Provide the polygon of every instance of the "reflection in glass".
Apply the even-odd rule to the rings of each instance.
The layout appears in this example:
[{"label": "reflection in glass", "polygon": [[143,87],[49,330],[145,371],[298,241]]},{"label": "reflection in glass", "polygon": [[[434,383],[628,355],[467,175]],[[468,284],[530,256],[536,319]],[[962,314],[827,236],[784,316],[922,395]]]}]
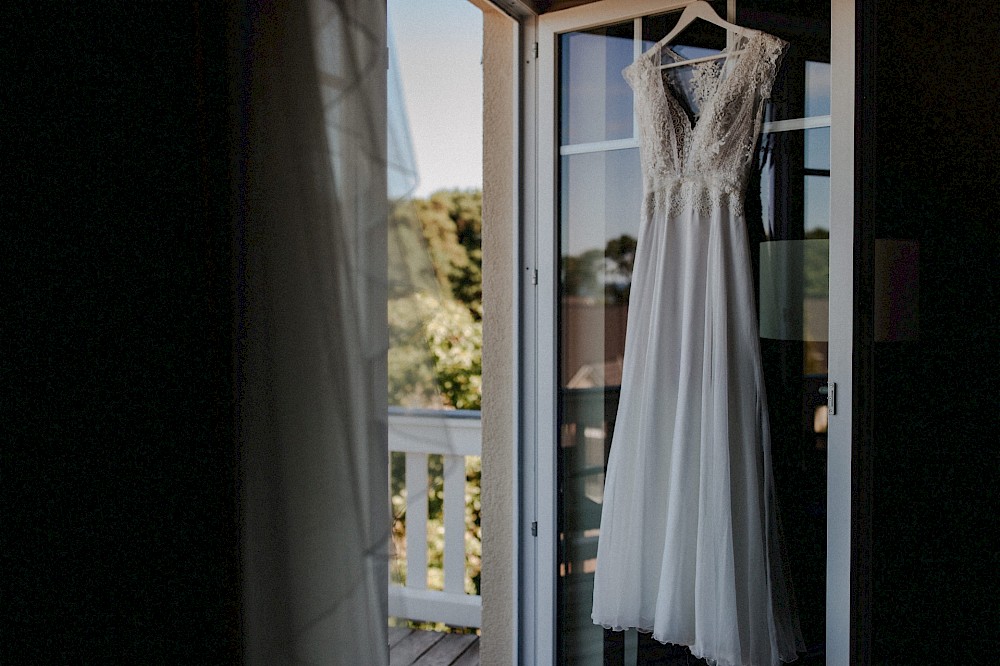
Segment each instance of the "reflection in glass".
[{"label": "reflection in glass", "polygon": [[[828,328],[829,242],[826,238],[783,241],[769,241],[761,244],[760,253],[759,323],[761,337],[782,340],[805,341],[809,343],[827,341]],[[825,365],[815,370],[825,372]],[[825,361],[825,353],[821,358]]]},{"label": "reflection in glass", "polygon": [[609,239],[629,234],[634,238],[637,234],[642,187],[637,148],[564,156],[561,161],[560,177],[561,255],[581,258],[585,253],[595,250],[603,251]]},{"label": "reflection in glass", "polygon": [[606,459],[620,388],[628,301],[642,193],[638,149],[625,149],[564,156],[560,162],[560,386],[559,481],[560,485],[559,612],[561,652],[567,662],[600,664],[603,630],[591,622],[590,613]]},{"label": "reflection in glass", "polygon": [[[762,137],[759,156],[760,200],[747,200],[747,209],[760,206],[758,297],[762,352],[772,437],[772,459],[789,563],[799,604],[800,623],[811,653],[800,660],[805,665],[823,663],[825,630],[826,506],[826,396],[819,390],[827,384],[829,311],[830,161],[829,127],[771,133]],[[801,87],[797,94],[786,77],[784,94],[787,100],[801,94],[813,114],[823,111]]]}]

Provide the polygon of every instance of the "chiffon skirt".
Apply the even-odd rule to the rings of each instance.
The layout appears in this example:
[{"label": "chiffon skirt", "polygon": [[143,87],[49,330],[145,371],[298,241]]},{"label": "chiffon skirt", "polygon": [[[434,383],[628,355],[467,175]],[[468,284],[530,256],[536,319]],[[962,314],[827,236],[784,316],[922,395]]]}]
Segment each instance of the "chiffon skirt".
[{"label": "chiffon skirt", "polygon": [[667,202],[647,194],[645,220],[641,230],[634,267],[620,403],[607,471],[595,580],[592,621],[611,629],[637,628],[661,642],[688,645],[693,654],[718,665],[771,664],[794,660],[802,641],[783,564],[770,461],[770,443],[745,222],[737,207],[730,207],[728,195],[717,196],[709,211],[685,210],[669,215]]}]

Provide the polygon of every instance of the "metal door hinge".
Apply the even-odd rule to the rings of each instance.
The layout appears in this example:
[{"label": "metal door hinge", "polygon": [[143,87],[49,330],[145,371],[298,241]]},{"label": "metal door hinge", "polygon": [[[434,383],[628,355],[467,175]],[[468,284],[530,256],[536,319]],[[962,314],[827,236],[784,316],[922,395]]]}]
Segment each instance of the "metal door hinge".
[{"label": "metal door hinge", "polygon": [[533,55],[535,59],[537,59],[539,55],[539,47],[538,42],[534,42],[533,45]]},{"label": "metal door hinge", "polygon": [[832,382],[827,385],[820,387],[819,391],[821,395],[825,395],[827,399],[828,413],[831,416],[836,414],[837,403],[836,398],[836,383]]},{"label": "metal door hinge", "polygon": [[538,271],[539,270],[535,269],[532,272],[532,276],[531,280],[533,286],[538,284]]},{"label": "metal door hinge", "polygon": [[533,537],[537,537],[537,521],[533,521],[531,524],[531,534]]}]

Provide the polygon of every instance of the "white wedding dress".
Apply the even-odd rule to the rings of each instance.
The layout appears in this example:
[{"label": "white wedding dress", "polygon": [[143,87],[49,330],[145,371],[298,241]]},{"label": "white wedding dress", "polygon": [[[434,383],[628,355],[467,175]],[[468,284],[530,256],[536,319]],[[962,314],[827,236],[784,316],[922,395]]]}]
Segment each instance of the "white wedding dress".
[{"label": "white wedding dress", "polygon": [[[753,288],[742,201],[767,98],[786,42],[765,33],[750,30],[733,45],[725,59],[664,70],[660,64],[681,58],[662,45],[649,50],[622,72],[634,91],[640,130],[644,196],[628,316],[621,397],[608,465],[595,577],[592,621],[611,629],[637,628],[659,641],[690,646],[692,653],[720,666],[774,664],[795,659],[803,645],[782,560],[778,523],[774,505],[769,433]],[[691,118],[684,106],[686,93],[700,113]],[[679,84],[679,70],[687,70],[688,85]]]}]

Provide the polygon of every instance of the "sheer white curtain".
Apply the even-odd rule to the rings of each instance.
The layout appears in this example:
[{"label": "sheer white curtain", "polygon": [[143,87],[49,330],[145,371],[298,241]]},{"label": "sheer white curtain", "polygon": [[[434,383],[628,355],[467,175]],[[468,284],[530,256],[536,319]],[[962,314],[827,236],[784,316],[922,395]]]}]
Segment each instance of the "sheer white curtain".
[{"label": "sheer white curtain", "polygon": [[237,249],[239,332],[237,347],[241,489],[244,657],[248,663],[386,664],[386,568],[389,530],[386,450],[386,303],[385,3],[369,0],[276,0],[247,3],[239,24],[237,107],[239,133]]}]

